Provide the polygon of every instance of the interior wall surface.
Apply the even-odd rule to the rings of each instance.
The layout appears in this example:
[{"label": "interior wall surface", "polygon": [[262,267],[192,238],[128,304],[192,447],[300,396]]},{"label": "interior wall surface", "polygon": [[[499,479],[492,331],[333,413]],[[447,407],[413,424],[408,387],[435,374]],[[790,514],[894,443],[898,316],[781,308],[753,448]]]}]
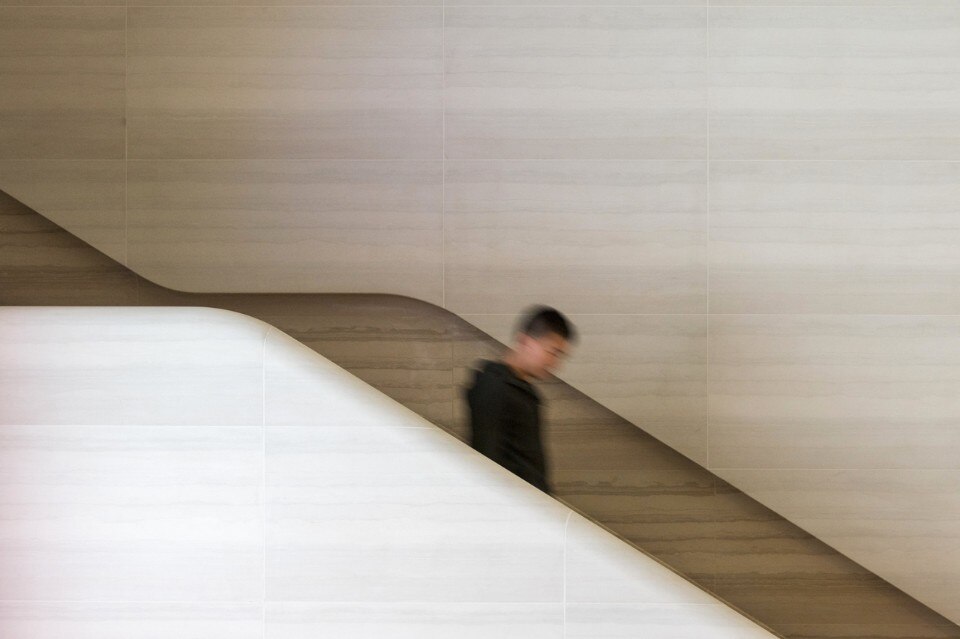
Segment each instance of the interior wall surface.
[{"label": "interior wall surface", "polygon": [[[780,635],[792,639],[957,639],[960,628],[850,559],[561,380],[553,378],[537,385],[546,400],[544,432],[555,498]],[[151,283],[12,198],[0,193],[0,306],[122,306],[207,307],[235,311],[267,322],[462,441],[470,437],[462,391],[479,359],[498,357],[504,345],[445,309],[409,298],[387,295],[299,294],[212,294],[176,292]],[[316,397],[309,382],[296,389],[288,384],[286,392],[300,395],[319,414],[325,410],[323,396]]]},{"label": "interior wall surface", "polygon": [[262,322],[233,312],[200,308],[66,308],[6,307],[0,310],[0,476],[5,517],[0,525],[0,630],[9,639],[76,637],[275,637],[337,636],[342,637],[618,637],[638,635],[725,639],[766,638],[773,635],[656,562],[550,498],[293,339]]},{"label": "interior wall surface", "polygon": [[563,378],[947,616],[960,621],[959,510],[955,502],[957,425],[960,214],[960,6],[951,0],[820,0],[802,5],[784,0],[628,0],[615,6],[556,3],[385,2],[298,3],[81,1],[0,0],[0,187],[156,283],[191,292],[393,292],[439,304],[501,338],[508,320],[528,302],[553,303],[572,315],[586,336]]}]

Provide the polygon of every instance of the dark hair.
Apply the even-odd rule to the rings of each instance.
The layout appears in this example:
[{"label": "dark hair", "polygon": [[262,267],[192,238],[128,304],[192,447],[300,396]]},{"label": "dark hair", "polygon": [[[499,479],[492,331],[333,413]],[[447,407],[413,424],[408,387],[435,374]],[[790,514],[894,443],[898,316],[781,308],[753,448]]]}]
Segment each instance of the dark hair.
[{"label": "dark hair", "polygon": [[536,306],[527,310],[517,324],[517,332],[536,338],[540,338],[552,333],[558,335],[564,339],[572,342],[576,341],[576,331],[572,323],[561,313],[555,309],[547,306]]}]

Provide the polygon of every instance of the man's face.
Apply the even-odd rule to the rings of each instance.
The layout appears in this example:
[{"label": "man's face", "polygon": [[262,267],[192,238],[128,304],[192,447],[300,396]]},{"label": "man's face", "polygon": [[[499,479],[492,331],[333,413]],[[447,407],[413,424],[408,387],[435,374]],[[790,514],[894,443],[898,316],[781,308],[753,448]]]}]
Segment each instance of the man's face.
[{"label": "man's face", "polygon": [[563,359],[568,355],[570,346],[568,340],[552,332],[540,337],[533,337],[521,333],[518,337],[518,343],[519,349],[522,354],[527,373],[537,379],[543,379],[554,371],[558,369]]}]

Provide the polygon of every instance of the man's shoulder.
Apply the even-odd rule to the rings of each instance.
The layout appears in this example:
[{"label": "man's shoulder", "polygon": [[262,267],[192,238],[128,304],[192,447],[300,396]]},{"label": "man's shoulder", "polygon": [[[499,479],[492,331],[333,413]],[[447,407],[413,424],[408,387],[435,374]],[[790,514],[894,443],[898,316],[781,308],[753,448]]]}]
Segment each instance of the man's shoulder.
[{"label": "man's shoulder", "polygon": [[516,376],[516,375],[504,361],[483,359],[476,361],[474,387],[482,386],[487,389],[503,389],[502,392],[513,393],[519,391],[519,396],[528,395],[534,400],[539,402],[540,398],[533,386],[528,382]]},{"label": "man's shoulder", "polygon": [[473,386],[482,385],[499,384],[506,381],[506,365],[501,362],[490,360],[482,359],[476,361],[473,367]]},{"label": "man's shoulder", "polygon": [[504,373],[508,372],[508,367],[500,360],[480,359],[475,363],[474,368],[479,372],[489,374],[501,375]]}]

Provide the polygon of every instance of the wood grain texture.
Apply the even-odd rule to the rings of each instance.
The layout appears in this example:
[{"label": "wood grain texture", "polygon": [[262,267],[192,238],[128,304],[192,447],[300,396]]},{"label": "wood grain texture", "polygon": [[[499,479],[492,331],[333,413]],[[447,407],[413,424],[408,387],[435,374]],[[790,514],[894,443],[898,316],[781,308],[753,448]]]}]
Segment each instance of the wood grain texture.
[{"label": "wood grain texture", "polygon": [[447,8],[445,16],[445,149],[450,159],[542,159],[703,158],[706,151],[706,90],[707,10],[702,7],[584,7],[473,6]]},{"label": "wood grain texture", "polygon": [[[545,7],[585,7],[581,0],[523,0],[515,3],[508,0],[491,0],[481,3],[474,0],[444,0],[445,7],[457,7],[464,6],[468,7],[485,6],[499,7],[504,6]],[[702,7],[708,5],[708,0],[671,0],[667,3],[663,0],[605,0],[595,3],[588,6],[611,7],[634,7],[695,6]]]},{"label": "wood grain texture", "polygon": [[126,263],[127,255],[126,212],[126,168],[123,160],[0,160],[0,172],[4,185],[4,193],[21,201],[29,201],[55,223],[70,229],[73,234],[119,262]]},{"label": "wood grain texture", "polygon": [[957,588],[957,556],[952,550],[960,533],[954,494],[959,476],[955,458],[958,378],[956,372],[959,349],[957,316],[876,316],[836,315],[792,316],[725,316],[714,321],[711,342],[711,459],[717,473],[838,548],[926,602],[951,610],[946,594]]},{"label": "wood grain texture", "polygon": [[47,6],[70,7],[107,7],[111,6],[122,7],[126,6],[128,0],[0,0],[0,7],[4,6],[19,7],[43,7]]},{"label": "wood grain texture", "polygon": [[0,191],[0,247],[4,256],[3,267],[0,271],[0,281],[4,305],[29,305],[36,302],[38,290],[46,291],[46,297],[52,305],[100,304],[105,305],[132,305],[138,302],[138,275],[122,267],[119,263],[45,219],[37,215],[11,196]]},{"label": "wood grain texture", "polygon": [[227,282],[242,279],[244,292],[305,292],[322,288],[331,292],[380,292],[388,290],[440,303],[442,296],[442,170],[440,162],[242,161],[131,161],[128,178],[129,258],[132,268],[149,280],[178,283],[175,288],[196,291],[223,291]]},{"label": "wood grain texture", "polygon": [[0,159],[124,159],[125,9],[117,7],[22,7],[0,6],[0,125]]},{"label": "wood grain texture", "polygon": [[[905,636],[936,639],[960,636],[955,626],[675,451],[564,383],[552,382],[542,387],[550,406],[547,437],[560,499],[675,569],[695,583],[763,621],[771,620],[776,630],[787,637],[848,637]],[[193,294],[175,292],[138,279],[139,303],[146,305],[219,307],[258,316],[292,334],[430,420],[442,414],[441,425],[461,437],[466,436],[460,387],[476,357],[495,356],[501,347],[497,341],[446,311],[410,299],[385,296]],[[311,610],[289,622],[277,617],[277,628],[333,628],[353,609]],[[19,270],[20,291],[32,291],[32,301],[18,296],[18,303],[48,304],[42,273]],[[680,331],[651,338],[665,340],[661,353],[681,353],[698,342]],[[19,215],[32,216],[47,238],[83,244],[20,205]],[[89,299],[75,298],[74,304],[97,304],[101,294],[91,288]],[[626,611],[611,631],[630,623],[632,612]],[[306,578],[289,562],[288,579]],[[679,623],[678,617],[666,617],[663,624]],[[407,617],[416,629],[416,610]],[[126,272],[120,264],[113,264],[116,272]]]},{"label": "wood grain texture", "polygon": [[953,451],[957,443],[960,348],[960,320],[954,316],[724,316],[712,321],[710,394],[712,463],[715,468],[798,469],[837,469],[960,470]]},{"label": "wood grain texture", "polygon": [[138,7],[129,9],[128,56],[129,157],[147,159],[311,159],[334,158],[392,159],[440,159],[442,143],[441,78],[441,9],[427,7]]},{"label": "wood grain texture", "polygon": [[956,63],[960,50],[960,11],[955,3],[902,3],[887,7],[853,1],[845,4],[860,6],[810,6],[716,7],[711,9],[710,50],[711,77],[710,154],[713,159],[881,159],[960,160],[960,74]]},{"label": "wood grain texture", "polygon": [[[299,0],[295,3],[288,0],[206,0],[202,3],[198,3],[194,0],[126,0],[127,6],[161,6],[165,7],[182,6],[203,6],[207,7],[226,6],[264,7],[275,6],[345,7],[443,7],[443,0]],[[11,1],[27,2],[35,0],[12,0]]]},{"label": "wood grain texture", "polygon": [[901,8],[911,6],[918,8],[933,7],[943,7],[954,6],[953,0],[913,0],[905,2],[904,0],[817,0],[811,3],[798,4],[795,0],[706,0],[711,6],[719,8],[728,7],[812,7],[820,8],[835,7],[857,8],[890,7]]},{"label": "wood grain texture", "polygon": [[[520,246],[479,226],[451,224],[450,298],[477,312],[514,312],[516,304],[492,310],[496,296],[543,297],[586,314],[621,303],[626,313],[808,313],[957,313],[954,210],[958,129],[958,8],[938,1],[894,6],[887,0],[824,0],[808,6],[783,6],[786,0],[733,0],[705,5],[552,7],[528,6],[450,6],[445,31],[440,7],[145,7],[130,11],[130,140],[146,158],[429,158],[481,159],[506,168],[493,180],[481,163],[456,186],[489,185],[465,195],[470,215],[492,201]],[[944,450],[954,443],[950,346],[932,364],[921,351],[953,342],[930,325],[935,347],[908,331],[894,336],[904,369],[820,370],[837,391],[823,396],[807,375],[818,363],[766,367],[763,357],[722,374],[734,386],[753,365],[769,376],[760,382],[801,388],[789,396],[712,398],[724,417],[712,439],[726,463],[843,466],[952,464]],[[632,517],[630,533],[714,585],[763,539],[785,535],[765,513],[716,514],[713,504],[736,499],[736,493],[687,469],[619,467],[633,452],[656,465],[671,459],[613,429],[615,415],[579,411],[577,394],[553,384],[547,389],[562,414],[553,451],[586,474],[571,479],[570,491]],[[12,8],[5,2],[2,60],[6,146],[17,158],[114,157],[119,8]],[[218,275],[235,288],[308,290],[323,269],[306,257],[318,245],[364,235],[349,247],[416,261],[426,254],[417,242],[394,247],[365,222],[343,234],[311,228],[281,187],[247,219],[243,191],[229,214],[211,209],[201,222],[183,204],[153,247],[142,225],[133,229],[152,262],[164,254],[197,260],[189,277]],[[338,351],[384,389],[463,435],[458,393],[467,355],[497,348],[469,329],[416,330],[416,312],[401,322],[421,345],[410,349],[390,326],[388,303],[373,325],[315,322],[298,297],[280,295],[251,302],[241,296],[208,298],[223,304],[297,308],[287,325]],[[618,348],[624,327],[592,326],[602,358],[584,349],[583,363],[613,361],[628,381],[589,389],[638,422],[653,415],[649,430],[705,463],[702,383],[693,328],[667,320],[659,331],[641,327],[636,349]],[[31,300],[34,275],[50,287],[50,302],[198,300],[162,290],[28,224],[17,227],[12,271],[2,272],[5,300]],[[668,207],[703,192],[704,183],[649,182],[626,171],[636,191],[617,184],[619,168],[567,185],[610,159],[637,158],[702,160],[713,157],[711,228],[695,226],[698,213]],[[277,268],[268,287],[248,258],[271,259],[267,249],[251,255],[248,231],[269,235],[265,227],[232,225],[270,216],[273,206],[297,222],[297,235],[276,234],[286,249],[309,237],[292,273]],[[831,631],[890,632],[867,624],[875,603],[855,605],[860,580],[820,579]],[[805,632],[829,632],[820,624],[789,621],[791,594],[774,595],[767,577],[733,575],[728,590]],[[196,181],[183,170],[161,196],[182,191],[216,206],[217,181]],[[822,343],[793,343],[800,352],[872,356],[878,344],[851,351],[856,335]],[[611,215],[614,237],[584,221],[630,202],[641,204],[627,228]],[[573,159],[566,173],[523,169],[503,159]],[[77,204],[115,238],[113,209],[92,199]],[[797,570],[795,559],[820,554],[800,544],[777,569],[807,579],[820,570]],[[890,575],[900,575],[871,535],[861,535],[863,549]],[[350,351],[369,336],[402,354],[378,364],[375,349]],[[558,230],[529,213],[531,201],[554,203]],[[337,212],[362,219],[370,182]],[[59,207],[57,189],[36,180],[37,208]],[[207,243],[237,239],[206,253],[181,228],[195,223]],[[705,310],[698,268],[710,267],[711,307]],[[883,616],[885,628],[915,628],[912,616]],[[350,274],[354,252],[334,253],[337,268]],[[60,255],[50,260],[36,250],[50,238]],[[149,223],[161,217],[155,201],[140,209]],[[620,234],[645,251],[626,256]],[[443,135],[442,86],[446,85],[448,131]],[[707,265],[697,232],[712,238]],[[893,444],[857,444],[865,432]],[[907,388],[923,389],[925,402],[910,402]],[[103,275],[118,284],[110,291],[93,283]],[[558,265],[572,267],[550,281],[545,274]],[[525,258],[541,277],[523,279]],[[655,520],[688,517],[678,529]],[[89,236],[108,250],[112,237]],[[723,160],[746,160],[740,173]],[[597,463],[615,459],[617,475]],[[565,297],[572,282],[582,298]],[[455,299],[464,280],[470,293]],[[917,547],[900,536],[906,553]]]},{"label": "wood grain texture", "polygon": [[714,313],[834,313],[919,315],[960,313],[960,223],[956,214],[960,190],[960,162],[818,162],[711,162],[710,265],[710,310]]},{"label": "wood grain texture", "polygon": [[[706,465],[708,457],[707,401],[707,315],[590,315],[570,314],[570,318],[581,336],[571,349],[571,355],[558,374],[585,395],[692,459]],[[596,411],[584,414],[580,399],[558,386],[550,385],[547,392],[551,400],[548,410],[552,419],[559,425],[570,423],[574,429],[585,427],[598,418]],[[514,315],[487,315],[461,314],[462,318],[505,344],[512,340],[515,320]],[[609,433],[610,426],[604,422],[601,429]],[[605,447],[604,454],[609,454],[611,449]]]},{"label": "wood grain texture", "polygon": [[704,162],[448,161],[445,168],[444,193],[445,269],[446,307],[460,315],[484,313],[512,313],[532,300],[554,305],[570,313],[674,313],[698,313],[706,310],[706,166]]}]

